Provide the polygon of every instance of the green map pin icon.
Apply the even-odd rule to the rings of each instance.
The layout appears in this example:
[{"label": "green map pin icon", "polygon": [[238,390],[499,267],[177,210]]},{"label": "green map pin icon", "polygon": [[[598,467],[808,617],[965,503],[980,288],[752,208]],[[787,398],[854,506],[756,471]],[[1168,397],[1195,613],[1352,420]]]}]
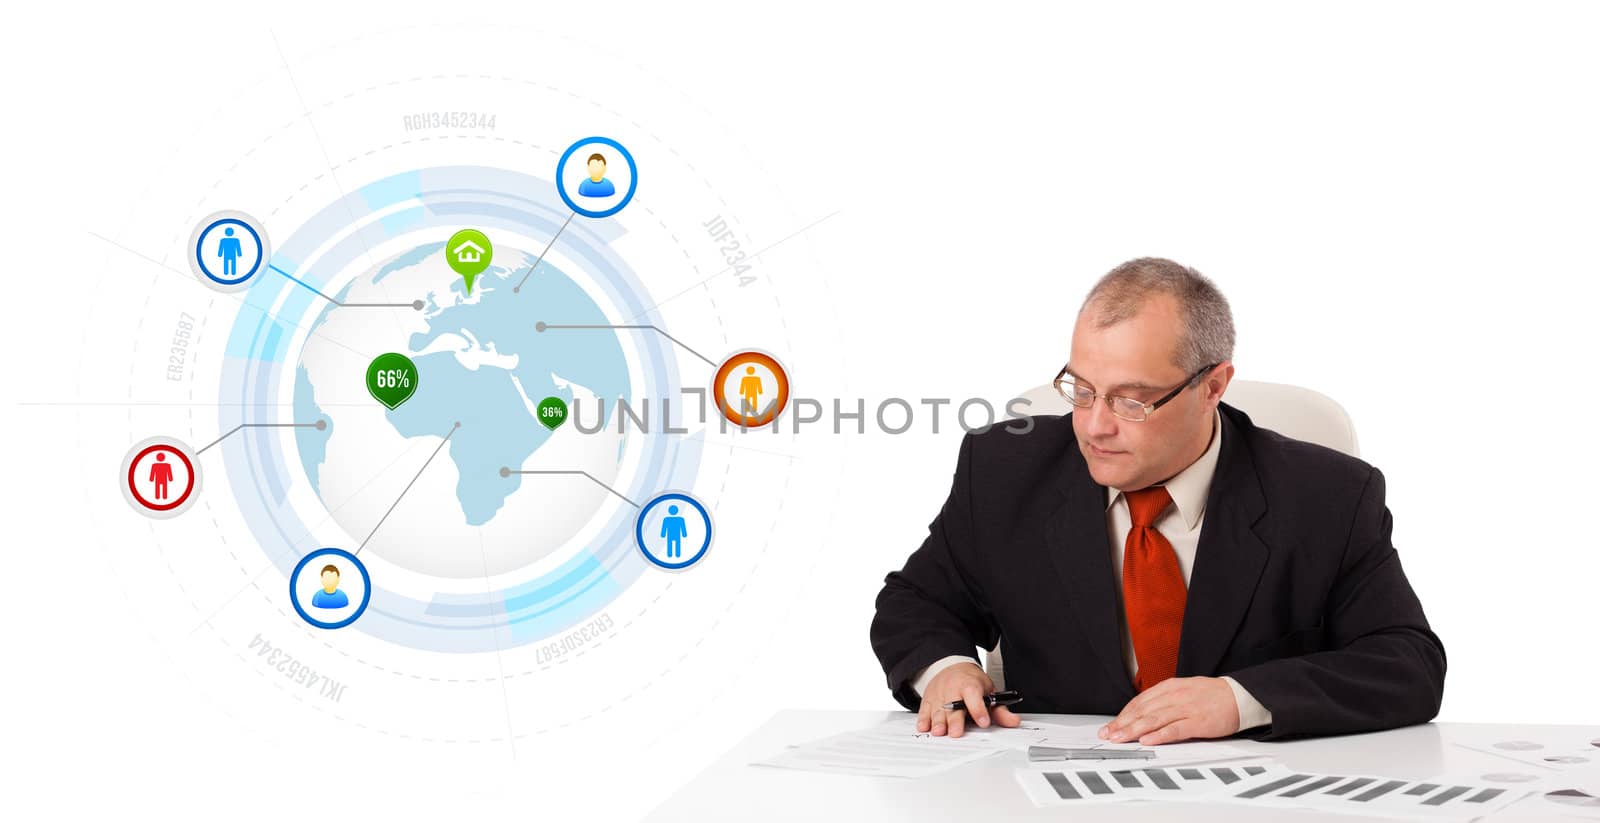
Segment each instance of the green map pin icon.
[{"label": "green map pin icon", "polygon": [[366,375],[367,389],[374,398],[391,410],[395,409],[413,395],[417,387],[418,375],[414,364],[406,355],[390,352],[378,356],[369,365]]},{"label": "green map pin icon", "polygon": [[485,234],[475,229],[462,229],[453,234],[445,245],[445,257],[450,268],[462,276],[466,287],[466,293],[470,295],[476,277],[490,267],[493,251],[492,246]]},{"label": "green map pin icon", "polygon": [[552,396],[544,399],[538,404],[537,415],[539,422],[552,431],[559,427],[567,419],[568,411],[567,404],[559,397]]}]

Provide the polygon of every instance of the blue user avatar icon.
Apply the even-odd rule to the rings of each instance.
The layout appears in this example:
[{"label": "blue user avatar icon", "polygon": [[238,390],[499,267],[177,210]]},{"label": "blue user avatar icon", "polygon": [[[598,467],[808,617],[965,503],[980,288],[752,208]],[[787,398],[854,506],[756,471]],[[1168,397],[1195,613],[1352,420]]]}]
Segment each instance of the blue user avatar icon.
[{"label": "blue user avatar icon", "polygon": [[270,248],[266,232],[260,221],[243,212],[229,210],[216,212],[202,219],[195,227],[188,246],[188,256],[192,270],[202,283],[220,291],[234,291],[247,287],[257,275],[269,266]]},{"label": "blue user avatar icon", "polygon": [[702,560],[710,548],[714,530],[710,514],[703,504],[685,492],[669,491],[657,495],[642,507],[636,520],[635,535],[637,546],[646,559],[659,568],[675,571],[685,570]]},{"label": "blue user avatar icon", "polygon": [[580,196],[595,198],[604,198],[613,196],[616,192],[614,183],[605,177],[608,165],[604,154],[596,152],[591,154],[586,161],[587,172],[588,176],[580,183],[578,191]]},{"label": "blue user avatar icon", "polygon": [[610,138],[595,136],[580,140],[569,146],[558,161],[556,173],[556,185],[559,196],[575,213],[591,218],[604,218],[620,212],[631,200],[637,188],[637,167],[631,153],[619,142]]},{"label": "blue user avatar icon", "polygon": [[300,617],[317,628],[336,629],[351,624],[364,613],[370,599],[371,585],[367,570],[354,554],[335,548],[321,548],[303,557],[291,573],[289,583],[291,603]]}]

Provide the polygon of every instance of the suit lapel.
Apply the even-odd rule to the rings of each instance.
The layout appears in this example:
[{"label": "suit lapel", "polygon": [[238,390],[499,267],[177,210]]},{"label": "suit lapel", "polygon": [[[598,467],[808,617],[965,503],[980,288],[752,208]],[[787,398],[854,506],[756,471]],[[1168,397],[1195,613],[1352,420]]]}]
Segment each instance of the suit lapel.
[{"label": "suit lapel", "polygon": [[1106,488],[1095,483],[1074,442],[1066,468],[1057,474],[1057,484],[1065,499],[1062,505],[1047,518],[1044,531],[1047,552],[1069,595],[1068,602],[1089,645],[1100,659],[1107,676],[1125,692],[1128,700],[1135,694],[1135,688],[1127,673],[1122,657],[1120,618],[1122,607],[1111,562],[1106,524]]},{"label": "suit lapel", "polygon": [[1207,499],[1205,514],[1189,584],[1177,666],[1177,676],[1212,676],[1231,642],[1250,603],[1270,552],[1255,532],[1255,525],[1265,511],[1265,501],[1245,436],[1249,417],[1223,404],[1223,446]]}]

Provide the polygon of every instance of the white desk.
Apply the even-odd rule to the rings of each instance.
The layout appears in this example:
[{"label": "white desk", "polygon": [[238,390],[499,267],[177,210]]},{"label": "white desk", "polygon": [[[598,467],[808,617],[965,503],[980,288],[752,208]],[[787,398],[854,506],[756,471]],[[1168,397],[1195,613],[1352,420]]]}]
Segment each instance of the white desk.
[{"label": "white desk", "polygon": [[[788,746],[841,732],[869,727],[902,713],[877,711],[780,711],[645,818],[654,821],[804,821],[808,823],[842,823],[892,821],[1052,819],[1165,821],[1172,820],[1261,821],[1302,820],[1353,821],[1351,816],[1271,809],[1252,809],[1236,805],[1151,802],[1087,806],[1070,810],[1033,807],[1013,777],[1013,769],[1026,763],[1025,752],[1009,751],[956,770],[923,779],[868,777],[807,772],[748,765]],[[1452,733],[1487,727],[1504,730],[1507,739],[1536,736],[1543,730],[1581,728],[1588,739],[1600,737],[1600,726],[1566,727],[1434,723],[1377,733],[1279,742],[1228,740],[1229,744],[1271,755],[1293,769],[1333,773],[1369,773],[1416,780],[1442,772],[1539,771],[1534,767],[1449,744]],[[1521,800],[1491,821],[1550,820],[1546,817],[1518,811],[1529,804]],[[1023,714],[1026,719],[1074,723],[1110,720],[1098,716]]]}]

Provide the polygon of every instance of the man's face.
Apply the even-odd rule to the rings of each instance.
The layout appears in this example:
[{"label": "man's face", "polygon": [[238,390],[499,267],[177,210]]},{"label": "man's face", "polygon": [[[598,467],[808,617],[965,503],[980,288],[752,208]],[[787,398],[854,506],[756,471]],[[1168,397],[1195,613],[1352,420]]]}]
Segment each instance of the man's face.
[{"label": "man's face", "polygon": [[606,170],[606,165],[603,160],[593,159],[588,162],[588,169],[591,180],[598,182],[604,177]]},{"label": "man's face", "polygon": [[[1102,397],[1089,408],[1073,408],[1074,434],[1095,482],[1131,492],[1169,479],[1199,457],[1210,441],[1213,413],[1233,370],[1227,363],[1150,414],[1144,422],[1130,422],[1113,415]],[[1176,300],[1166,295],[1150,296],[1134,317],[1105,328],[1096,328],[1094,306],[1079,317],[1072,338],[1070,369],[1080,382],[1101,394],[1121,394],[1151,404],[1189,377],[1173,361],[1183,321]]]},{"label": "man's face", "polygon": [[325,592],[332,594],[337,589],[339,582],[339,573],[332,571],[324,571],[321,576],[322,585]]}]

